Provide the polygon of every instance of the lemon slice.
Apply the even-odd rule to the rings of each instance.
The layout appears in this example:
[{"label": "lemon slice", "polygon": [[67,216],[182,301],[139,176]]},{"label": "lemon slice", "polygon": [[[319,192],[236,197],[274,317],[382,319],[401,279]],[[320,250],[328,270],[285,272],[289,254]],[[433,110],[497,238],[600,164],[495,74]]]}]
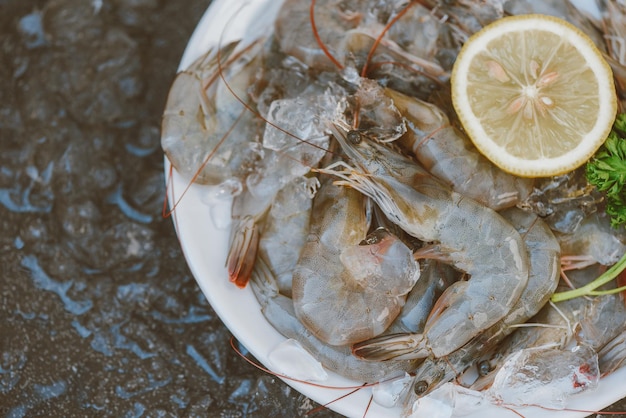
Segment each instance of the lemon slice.
[{"label": "lemon slice", "polygon": [[606,139],[616,115],[617,101],[611,69],[591,40],[580,30],[563,20],[550,16],[533,14],[507,17],[494,22],[469,38],[459,53],[452,72],[451,80],[453,105],[465,130],[480,152],[503,170],[522,177],[544,177],[566,173],[585,163]]}]

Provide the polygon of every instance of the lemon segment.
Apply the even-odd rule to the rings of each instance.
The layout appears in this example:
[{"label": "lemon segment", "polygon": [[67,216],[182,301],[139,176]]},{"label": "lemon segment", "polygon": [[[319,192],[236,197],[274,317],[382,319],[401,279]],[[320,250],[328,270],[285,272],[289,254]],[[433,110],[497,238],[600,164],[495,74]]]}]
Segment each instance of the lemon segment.
[{"label": "lemon segment", "polygon": [[611,129],[617,110],[617,100],[611,69],[589,37],[566,21],[550,16],[533,14],[507,17],[490,24],[469,38],[459,53],[452,72],[451,81],[453,105],[466,132],[480,152],[503,170],[522,177],[544,177],[566,173],[585,163],[604,142]]}]

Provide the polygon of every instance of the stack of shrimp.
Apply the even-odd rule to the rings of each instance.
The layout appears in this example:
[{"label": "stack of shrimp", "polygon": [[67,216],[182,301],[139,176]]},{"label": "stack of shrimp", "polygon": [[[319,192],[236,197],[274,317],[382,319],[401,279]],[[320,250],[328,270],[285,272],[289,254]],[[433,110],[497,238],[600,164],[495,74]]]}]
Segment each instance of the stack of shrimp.
[{"label": "stack of shrimp", "polygon": [[[401,398],[408,416],[416,400],[450,381],[484,391],[499,381],[497,373],[513,354],[540,347],[543,360],[553,355],[587,366],[589,379],[574,385],[580,391],[622,364],[626,310],[620,295],[584,298],[558,304],[547,303],[558,286],[581,286],[619,259],[626,250],[624,231],[610,228],[599,193],[587,184],[580,170],[550,179],[524,179],[505,173],[485,159],[466,138],[451,108],[448,84],[451,66],[464,40],[485,25],[509,13],[543,12],[558,15],[583,28],[606,54],[618,78],[624,71],[624,11],[616,2],[601,3],[611,11],[598,23],[566,2],[438,1],[382,2],[375,0],[285,0],[274,27],[263,37],[216,46],[175,78],[163,118],[163,148],[174,167],[191,181],[210,185],[233,199],[231,244],[227,264],[231,281],[239,287],[252,286],[266,318],[284,336],[297,340],[328,369],[355,380],[373,382],[407,373],[412,377]],[[469,369],[478,375],[470,380]]]}]

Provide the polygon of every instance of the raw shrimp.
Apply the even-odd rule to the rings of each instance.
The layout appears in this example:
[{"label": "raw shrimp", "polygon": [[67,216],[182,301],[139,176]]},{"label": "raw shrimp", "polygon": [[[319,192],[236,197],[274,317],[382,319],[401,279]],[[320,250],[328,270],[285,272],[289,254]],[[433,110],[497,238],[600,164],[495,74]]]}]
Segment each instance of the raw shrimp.
[{"label": "raw shrimp", "polygon": [[[280,11],[275,24],[276,35],[282,51],[312,68],[322,70],[335,70],[342,68],[344,64],[338,61],[337,49],[344,36],[345,32],[358,26],[363,18],[363,12],[368,0],[343,1],[339,0],[319,0],[314,3],[310,0],[286,0]],[[317,40],[313,25],[314,21],[316,30],[322,45]]]},{"label": "raw shrimp", "polygon": [[254,172],[247,176],[241,193],[234,198],[232,212],[233,223],[227,265],[230,280],[240,287],[244,287],[248,280],[256,254],[259,236],[258,231],[258,224],[266,213],[279,190],[295,178],[307,174],[312,167],[316,167],[328,148],[328,137],[321,122],[325,117],[328,108],[332,112],[338,105],[337,99],[345,95],[343,89],[328,80],[324,83],[309,79],[310,83],[303,91],[291,91],[284,94],[297,94],[296,98],[288,97],[273,100],[264,119],[267,123],[262,139],[261,158],[256,162]]},{"label": "raw shrimp", "polygon": [[384,379],[398,376],[415,369],[419,361],[413,360],[405,360],[385,362],[372,362],[360,360],[351,355],[350,345],[335,346],[325,343],[308,330],[296,316],[293,300],[279,292],[270,270],[264,267],[264,263],[257,263],[251,279],[251,286],[261,306],[262,313],[271,325],[284,336],[298,341],[305,349],[327,369],[347,378],[362,382],[377,382]]},{"label": "raw shrimp", "polygon": [[[536,13],[550,15],[564,19],[580,29],[592,39],[595,44],[601,51],[605,51],[605,44],[602,33],[598,28],[598,24],[587,13],[582,11],[570,1],[556,0],[544,0],[540,1],[530,0],[507,0],[504,5],[505,12],[512,15]],[[595,2],[602,9],[601,3],[605,0],[600,0]]]},{"label": "raw shrimp", "polygon": [[382,333],[397,316],[405,302],[406,296],[417,281],[420,271],[411,251],[400,239],[383,230],[378,230],[368,237],[369,222],[365,206],[366,198],[356,190],[335,186],[326,180],[322,185],[315,199],[309,234],[293,275],[292,296],[297,317],[316,337],[330,345],[343,345],[367,339]]},{"label": "raw shrimp", "polygon": [[[501,213],[522,235],[530,258],[529,280],[522,294],[507,316],[493,326],[477,336],[467,344],[445,357],[440,359],[428,358],[416,370],[413,384],[416,395],[425,395],[438,387],[442,384],[455,378],[473,364],[482,352],[494,348],[500,341],[514,330],[513,325],[524,322],[537,313],[549,299],[557,286],[559,278],[559,248],[558,243],[549,228],[536,215],[527,213],[517,208],[511,208]],[[406,334],[397,334],[386,339],[379,337],[356,345],[353,350],[357,356],[380,360],[395,358],[411,358],[411,351],[404,343],[411,336]]]},{"label": "raw shrimp", "polygon": [[[414,91],[422,91],[426,97],[435,85],[447,81],[449,74],[428,57],[424,57],[408,52],[388,37],[381,37],[385,32],[385,24],[391,24],[393,19],[407,9],[416,6],[416,2],[395,4],[391,2],[385,3],[374,0],[320,0],[316,1],[286,0],[276,22],[276,31],[281,50],[313,69],[326,71],[350,68],[365,69],[370,62],[377,69],[382,71],[368,74],[373,78],[380,79],[387,84],[408,86]],[[416,25],[417,30],[427,31],[427,25]],[[386,64],[394,70],[387,71],[379,65]]]},{"label": "raw shrimp", "polygon": [[450,73],[446,71],[436,62],[408,53],[397,45],[384,38],[378,42],[378,35],[362,28],[357,28],[346,33],[340,52],[346,56],[345,63],[361,69],[361,73],[383,85],[407,92],[422,98],[428,97],[437,86],[442,87],[449,79]]},{"label": "raw shrimp", "polygon": [[434,105],[387,88],[386,92],[407,121],[407,133],[398,140],[404,148],[410,151],[429,172],[450,185],[453,190],[471,198],[495,210],[513,206],[527,198],[532,190],[533,180],[516,177],[501,170],[489,161],[472,145],[470,140],[452,125],[444,112]]},{"label": "raw shrimp", "polygon": [[307,236],[313,197],[319,187],[319,180],[315,177],[297,177],[278,192],[264,221],[260,237],[257,258],[262,260],[268,267],[277,284],[279,292],[291,298],[292,274]]},{"label": "raw shrimp", "polygon": [[333,133],[356,168],[344,164],[337,164],[321,171],[343,178],[337,183],[352,187],[372,198],[385,213],[390,220],[415,237],[435,244],[417,251],[416,256],[444,260],[472,276],[470,280],[457,282],[442,295],[427,324],[424,333],[413,340],[416,356],[426,357],[430,356],[441,357],[451,353],[506,316],[519,298],[528,281],[529,261],[521,236],[510,224],[494,211],[445,187],[412,161],[355,131],[346,132],[345,128],[331,123]]},{"label": "raw shrimp", "polygon": [[535,183],[533,192],[523,201],[516,205],[521,208],[539,214],[552,230],[564,233],[573,233],[586,217],[598,210],[598,205],[602,200],[602,195],[592,186],[588,182],[584,173],[586,168],[582,167],[571,172],[562,175],[538,179]]},{"label": "raw shrimp", "polygon": [[548,347],[556,349],[563,349],[574,341],[576,325],[584,308],[585,301],[572,299],[559,304],[558,309],[552,304],[545,305],[541,311],[528,321],[528,325],[517,329],[500,343],[496,348],[482,354],[476,359],[479,376],[477,380],[471,384],[472,389],[483,390],[491,385],[499,369],[507,357],[520,350],[535,347]]},{"label": "raw shrimp", "polygon": [[610,341],[598,352],[599,360],[599,365],[602,375],[606,375],[614,371],[623,365],[624,361],[626,361],[626,329],[625,329]]},{"label": "raw shrimp", "polygon": [[[251,86],[258,69],[265,39],[261,38],[246,46],[240,45],[236,42],[228,45],[219,52],[213,48],[198,59],[188,68],[177,75],[170,90],[162,122],[162,146],[169,160],[179,173],[190,181],[217,186],[228,196],[240,192],[243,180],[251,171],[259,156],[255,149],[254,140],[262,135],[263,125],[232,93],[245,98],[247,89]],[[220,58],[227,62],[218,63]],[[220,67],[224,78],[220,77]],[[224,79],[229,83],[227,88]]]},{"label": "raw shrimp", "polygon": [[570,271],[573,268],[579,268],[597,263],[601,264],[605,266],[610,266],[616,263],[626,251],[626,234],[623,229],[618,230],[610,226],[610,219],[606,214],[594,213],[586,218],[573,233],[567,234],[561,234],[557,233],[556,236],[559,241],[564,256],[563,267]]},{"label": "raw shrimp", "polygon": [[[626,311],[621,296],[616,294],[602,296],[589,298],[577,298],[555,304],[546,305],[534,318],[529,321],[529,325],[518,329],[512,334],[495,350],[490,353],[486,353],[482,361],[483,376],[472,387],[477,388],[483,388],[490,384],[501,361],[512,353],[524,348],[544,346],[551,346],[558,349],[565,349],[582,344],[589,346],[597,352],[622,331],[626,320]],[[581,270],[575,270],[570,273],[570,279],[576,286],[583,285],[597,277],[602,266],[594,265]],[[536,328],[531,324],[544,324]],[[608,287],[614,286],[613,282]]]},{"label": "raw shrimp", "polygon": [[319,361],[328,369],[341,375],[358,381],[374,382],[415,369],[416,361],[387,362],[386,364],[361,361],[352,356],[349,346],[332,346],[323,342],[312,334],[296,317],[292,299],[289,296],[292,290],[291,276],[306,241],[313,194],[317,187],[315,178],[298,178],[279,192],[265,221],[259,245],[259,251],[251,279],[251,286],[261,306],[262,312],[269,322],[285,337],[297,340]]},{"label": "raw shrimp", "polygon": [[460,0],[448,2],[441,2],[434,0],[426,0],[422,3],[429,3],[429,7],[433,9],[439,15],[443,16],[453,24],[458,27],[457,31],[462,32],[465,36],[469,36],[481,29],[484,26],[504,16],[503,4],[505,0],[485,0],[478,2],[471,0]]}]

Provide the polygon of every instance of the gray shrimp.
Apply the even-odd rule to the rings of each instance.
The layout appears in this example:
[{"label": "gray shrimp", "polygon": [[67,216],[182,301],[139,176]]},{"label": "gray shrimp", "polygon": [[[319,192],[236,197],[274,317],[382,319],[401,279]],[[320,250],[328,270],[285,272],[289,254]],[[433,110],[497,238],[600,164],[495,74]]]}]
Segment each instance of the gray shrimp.
[{"label": "gray shrimp", "polygon": [[298,177],[279,191],[263,223],[259,240],[257,258],[267,265],[276,282],[281,294],[291,297],[292,275],[308,233],[313,198],[319,187],[319,180],[315,177]]},{"label": "gray shrimp", "polygon": [[[520,328],[510,335],[498,348],[485,353],[483,359],[483,372],[477,382],[471,386],[479,390],[490,385],[504,359],[519,350],[528,348],[544,346],[561,350],[570,349],[577,345],[585,345],[597,352],[620,333],[626,320],[626,311],[621,296],[616,294],[586,298],[577,298],[555,304],[546,305],[535,317],[528,321],[528,325]],[[602,270],[602,266],[596,264],[580,270],[573,270],[569,277],[576,286],[583,285],[597,277]],[[608,284],[606,288],[612,288],[615,284]]]},{"label": "gray shrimp", "polygon": [[233,94],[242,97],[247,97],[246,91],[253,83],[258,70],[265,38],[254,40],[250,45],[242,45],[238,42],[231,43],[220,50],[213,48],[199,58],[187,69],[178,73],[170,89],[162,121],[162,147],[171,163],[181,175],[190,181],[219,187],[230,196],[241,191],[241,184],[259,157],[251,143],[253,138],[259,137],[264,126]]},{"label": "gray shrimp", "polygon": [[358,190],[373,199],[391,221],[416,238],[433,244],[417,251],[415,256],[444,260],[470,275],[470,281],[460,281],[448,288],[440,298],[427,323],[423,334],[415,337],[412,342],[416,357],[440,357],[450,354],[509,314],[527,284],[530,265],[522,237],[502,216],[471,199],[451,191],[412,161],[356,132],[331,123],[331,129],[342,148],[356,168],[341,162],[321,171],[340,177],[338,183]]},{"label": "gray shrimp", "polygon": [[328,179],[322,185],[315,198],[309,234],[293,274],[292,296],[297,317],[316,337],[330,345],[344,345],[371,338],[383,332],[397,316],[405,302],[406,296],[418,280],[420,271],[411,251],[400,239],[384,230],[377,230],[368,236],[369,218],[366,209],[366,198],[357,191],[333,185]]},{"label": "gray shrimp", "polygon": [[[306,175],[325,156],[329,143],[329,138],[321,121],[326,117],[327,109],[332,112],[338,105],[339,98],[346,96],[344,90],[333,82],[324,83],[309,79],[310,84],[301,91],[291,91],[289,96],[272,100],[268,108],[265,118],[267,122],[258,151],[261,156],[254,166],[254,171],[247,176],[240,192],[233,200],[231,236],[227,265],[230,280],[240,287],[244,287],[249,278],[257,249],[259,236],[258,232],[259,224],[269,209],[278,192],[293,179]],[[277,79],[271,79],[271,83],[278,83]],[[277,78],[282,73],[276,73]]]},{"label": "gray shrimp", "polygon": [[296,315],[293,301],[290,297],[292,290],[292,275],[307,239],[312,203],[312,194],[317,187],[315,178],[298,178],[279,193],[271,208],[262,230],[258,254],[251,277],[251,287],[261,306],[261,311],[271,325],[286,337],[296,340],[311,354],[329,370],[354,380],[366,382],[374,382],[413,370],[417,364],[414,360],[380,363],[374,363],[360,360],[351,355],[350,346],[332,346],[319,339],[302,324]]},{"label": "gray shrimp", "polygon": [[[549,228],[536,215],[528,213],[516,208],[511,208],[501,213],[523,236],[531,263],[528,283],[519,299],[506,317],[476,337],[467,344],[444,358],[428,358],[419,366],[414,374],[411,396],[424,396],[436,389],[446,382],[453,380],[475,363],[482,353],[495,348],[504,338],[515,330],[515,325],[526,321],[537,313],[547,302],[557,286],[559,278],[559,245]],[[410,358],[410,354],[404,357],[401,342],[402,336],[398,335],[397,339],[400,356],[397,358]],[[386,348],[392,347],[389,354],[393,354],[394,343],[393,339]],[[488,363],[482,363],[481,367],[486,367]]]},{"label": "gray shrimp", "polygon": [[251,278],[251,286],[261,306],[262,314],[274,328],[284,336],[298,341],[303,347],[327,369],[352,380],[363,382],[377,382],[387,378],[395,377],[414,370],[419,361],[413,360],[405,360],[386,362],[372,362],[360,360],[353,356],[349,345],[330,345],[321,340],[305,327],[297,317],[292,299],[278,292],[273,276],[270,270],[261,263],[256,266]]},{"label": "gray shrimp", "polygon": [[407,133],[399,139],[400,144],[412,153],[421,164],[434,176],[449,184],[454,191],[469,197],[495,210],[513,206],[526,199],[532,190],[533,180],[514,176],[501,170],[484,157],[459,130],[454,127],[445,113],[435,105],[403,94],[387,88],[386,93],[393,101],[395,105],[403,115],[407,122]]}]

